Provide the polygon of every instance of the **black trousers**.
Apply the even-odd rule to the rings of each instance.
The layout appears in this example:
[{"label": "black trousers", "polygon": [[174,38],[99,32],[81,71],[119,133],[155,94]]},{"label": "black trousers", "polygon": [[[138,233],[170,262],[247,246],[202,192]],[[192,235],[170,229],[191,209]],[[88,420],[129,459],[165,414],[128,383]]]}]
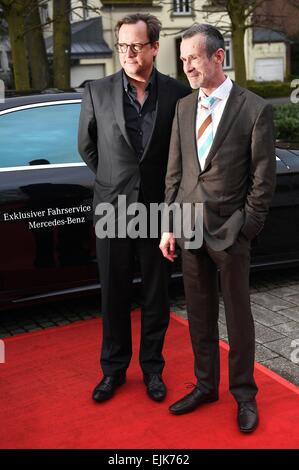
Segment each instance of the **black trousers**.
[{"label": "black trousers", "polygon": [[141,335],[139,359],[141,367],[144,373],[162,373],[165,363],[162,353],[163,343],[169,320],[168,279],[169,279],[167,262],[163,257],[159,247],[159,239],[141,238],[135,239],[127,238],[97,239],[97,252],[102,296],[103,334],[101,356],[100,362],[104,375],[113,375],[124,371],[128,368],[132,354],[131,319],[131,303],[132,281],[134,271],[134,263],[136,255],[139,261],[142,280],[141,291]]},{"label": "black trousers", "polygon": [[218,321],[219,307],[218,280],[217,267],[220,272],[221,288],[224,302],[229,343],[229,384],[231,393],[238,402],[253,400],[257,392],[257,387],[253,378],[254,366],[255,342],[254,324],[250,304],[249,281],[250,251],[250,242],[246,239],[241,234],[234,244],[226,250],[217,252],[211,249],[205,242],[199,250],[183,250],[183,271],[190,332],[195,361],[195,374],[198,381],[198,385],[203,391],[217,394],[220,376],[219,347]]}]

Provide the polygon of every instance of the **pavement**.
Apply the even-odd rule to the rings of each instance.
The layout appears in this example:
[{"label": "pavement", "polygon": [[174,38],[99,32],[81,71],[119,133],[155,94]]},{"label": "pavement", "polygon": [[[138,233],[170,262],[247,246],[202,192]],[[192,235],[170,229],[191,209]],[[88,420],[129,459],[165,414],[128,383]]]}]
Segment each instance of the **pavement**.
[{"label": "pavement", "polygon": [[[250,282],[252,311],[254,316],[256,335],[256,360],[293,383],[299,385],[299,269],[295,268],[268,271],[252,272]],[[100,316],[100,294],[52,303],[42,304],[10,311],[0,312],[0,339],[23,333],[42,330],[51,327],[58,327],[82,320],[86,320]],[[181,279],[172,283],[170,291],[171,305],[171,310],[187,319],[185,298]],[[227,342],[227,334],[223,301],[220,299],[219,330],[221,339]],[[139,291],[138,286],[134,288],[134,308],[139,305]]]},{"label": "pavement", "polygon": [[[251,306],[255,324],[256,346],[256,361],[267,367],[294,384],[299,385],[299,269],[292,269],[287,271],[255,273],[251,275],[250,291]],[[219,335],[223,341],[228,342],[224,305],[221,297],[219,316]],[[171,309],[185,318],[187,318],[185,299],[183,295],[176,299]]]}]

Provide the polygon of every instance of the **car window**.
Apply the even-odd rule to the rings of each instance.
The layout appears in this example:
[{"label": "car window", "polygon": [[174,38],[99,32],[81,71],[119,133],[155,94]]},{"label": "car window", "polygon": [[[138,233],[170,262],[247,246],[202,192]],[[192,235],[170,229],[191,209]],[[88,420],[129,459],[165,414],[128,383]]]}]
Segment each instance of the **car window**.
[{"label": "car window", "polygon": [[3,168],[34,165],[57,164],[82,162],[77,149],[77,136],[80,108],[80,103],[72,103],[70,104],[59,104],[28,108],[0,115],[0,167]]}]

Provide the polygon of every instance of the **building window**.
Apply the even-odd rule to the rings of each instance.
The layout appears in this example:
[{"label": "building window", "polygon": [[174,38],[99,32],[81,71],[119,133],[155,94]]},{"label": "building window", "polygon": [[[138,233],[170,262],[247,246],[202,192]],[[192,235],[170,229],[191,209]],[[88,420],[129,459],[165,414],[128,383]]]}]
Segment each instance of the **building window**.
[{"label": "building window", "polygon": [[41,24],[43,25],[48,22],[49,18],[49,9],[48,2],[45,2],[40,4],[40,12]]},{"label": "building window", "polygon": [[[30,108],[8,113],[0,116],[1,168],[5,168],[21,166],[29,166],[34,159],[36,164],[47,164],[78,163],[82,161],[77,149],[76,134],[80,111],[80,103],[59,104],[55,105],[46,102],[45,106]],[[17,143],[14,135],[16,129],[19,129]],[[13,141],[16,145],[12,144]]]},{"label": "building window", "polygon": [[191,4],[191,0],[174,0],[173,3],[173,13],[176,15],[191,15],[192,11]]},{"label": "building window", "polygon": [[88,7],[88,0],[82,0],[83,10],[83,19],[86,20],[88,19],[90,15],[90,11]]},{"label": "building window", "polygon": [[225,38],[225,55],[223,67],[225,69],[231,69],[232,67],[232,42],[231,38],[227,38],[226,40]]}]

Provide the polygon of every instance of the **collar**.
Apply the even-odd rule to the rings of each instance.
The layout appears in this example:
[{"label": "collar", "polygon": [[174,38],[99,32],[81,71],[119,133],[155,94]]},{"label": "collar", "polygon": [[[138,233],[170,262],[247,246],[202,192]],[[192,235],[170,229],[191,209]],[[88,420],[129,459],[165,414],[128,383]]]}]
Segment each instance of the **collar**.
[{"label": "collar", "polygon": [[[227,76],[225,81],[215,90],[208,96],[214,97],[220,100],[224,100],[228,98],[229,95],[232,88],[233,84],[229,76]],[[206,98],[206,96],[202,89],[200,89],[199,92],[198,99]]]},{"label": "collar", "polygon": [[[153,69],[149,79],[146,86],[145,90],[148,91],[155,85],[157,72],[155,67],[153,67]],[[130,91],[133,87],[135,90],[135,87],[130,83],[129,78],[123,69],[122,71],[123,83],[124,88],[126,92]]]}]

